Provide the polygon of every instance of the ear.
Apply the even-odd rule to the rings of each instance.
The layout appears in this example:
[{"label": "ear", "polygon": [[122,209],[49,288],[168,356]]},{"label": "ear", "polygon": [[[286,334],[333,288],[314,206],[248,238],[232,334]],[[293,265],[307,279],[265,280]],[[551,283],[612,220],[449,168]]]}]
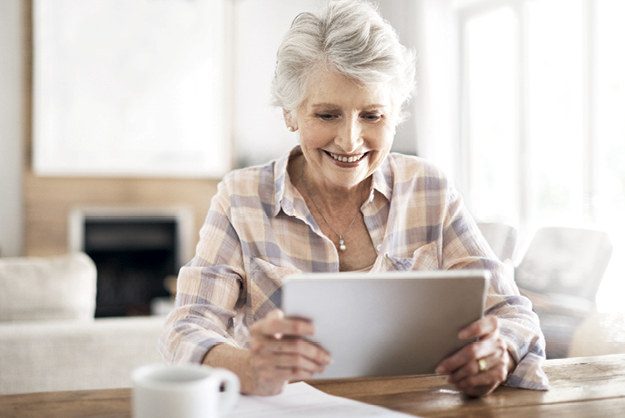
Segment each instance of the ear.
[{"label": "ear", "polygon": [[292,132],[296,131],[298,129],[296,120],[294,113],[283,108],[283,115],[285,123],[287,128]]}]

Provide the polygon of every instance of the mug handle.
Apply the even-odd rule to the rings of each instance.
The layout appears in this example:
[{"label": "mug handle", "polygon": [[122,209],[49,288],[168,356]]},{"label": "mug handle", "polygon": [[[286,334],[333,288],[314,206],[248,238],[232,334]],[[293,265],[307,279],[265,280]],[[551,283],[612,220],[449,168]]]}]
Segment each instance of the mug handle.
[{"label": "mug handle", "polygon": [[222,394],[220,392],[218,410],[219,408],[219,416],[223,416],[227,412],[234,406],[239,397],[240,385],[239,379],[234,373],[224,369],[214,369],[211,376],[225,385],[225,390]]}]

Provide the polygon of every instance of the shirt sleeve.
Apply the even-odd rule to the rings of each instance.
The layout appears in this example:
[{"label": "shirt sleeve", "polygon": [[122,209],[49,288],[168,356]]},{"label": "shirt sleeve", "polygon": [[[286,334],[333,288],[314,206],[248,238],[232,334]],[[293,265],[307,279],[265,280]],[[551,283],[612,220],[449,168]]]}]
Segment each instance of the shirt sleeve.
[{"label": "shirt sleeve", "polygon": [[181,269],[178,279],[175,308],[167,317],[163,332],[159,340],[158,349],[163,359],[169,363],[201,363],[207,352],[215,345],[225,343],[237,346],[234,325],[237,308],[246,302],[240,295],[245,295],[244,267],[240,241],[228,217],[229,198],[225,187],[220,183],[218,192],[212,200],[210,209],[200,233],[200,238],[194,259]]},{"label": "shirt sleeve", "polygon": [[545,340],[539,324],[538,316],[533,312],[531,302],[525,297],[521,296],[509,270],[498,259],[490,248],[473,219],[464,206],[461,196],[450,188],[448,211],[443,227],[443,253],[442,260],[444,269],[485,269],[491,271],[491,276],[484,314],[498,316],[501,335],[506,342],[509,351],[516,363],[516,367],[508,377],[506,385],[516,387],[539,390],[549,390],[548,378],[542,369],[542,364],[545,359]]}]

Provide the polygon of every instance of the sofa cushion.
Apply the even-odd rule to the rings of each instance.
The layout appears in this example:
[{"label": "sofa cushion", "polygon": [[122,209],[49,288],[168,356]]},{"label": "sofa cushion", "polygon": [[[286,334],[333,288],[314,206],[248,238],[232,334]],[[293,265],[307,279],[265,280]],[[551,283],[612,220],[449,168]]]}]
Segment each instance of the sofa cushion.
[{"label": "sofa cushion", "polygon": [[72,253],[66,255],[42,258],[32,257],[0,258],[0,321],[33,321],[38,320],[93,319],[95,308],[96,285],[97,275],[94,262],[84,253]]},{"label": "sofa cushion", "polygon": [[156,349],[158,338],[164,328],[165,316],[145,316],[143,317],[100,318],[90,321],[45,321],[0,323],[0,395],[30,392],[97,389],[131,387],[131,373],[134,368],[151,363],[163,362]]}]

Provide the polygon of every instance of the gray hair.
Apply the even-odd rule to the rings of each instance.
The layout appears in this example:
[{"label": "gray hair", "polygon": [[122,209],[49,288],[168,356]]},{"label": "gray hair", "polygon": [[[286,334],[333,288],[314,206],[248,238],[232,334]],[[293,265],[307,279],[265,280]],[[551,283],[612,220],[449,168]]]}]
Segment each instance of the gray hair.
[{"label": "gray hair", "polygon": [[372,4],[361,0],[341,0],[329,2],[318,16],[307,12],[299,14],[294,20],[277,53],[277,61],[271,91],[273,97],[272,104],[288,111],[296,110],[304,101],[308,83],[317,69],[335,70],[363,85],[380,82],[387,83],[392,87],[394,104],[397,108],[398,123],[407,116],[401,109],[404,103],[411,97],[415,87],[415,53],[400,44],[397,33],[389,23],[383,19]]}]

